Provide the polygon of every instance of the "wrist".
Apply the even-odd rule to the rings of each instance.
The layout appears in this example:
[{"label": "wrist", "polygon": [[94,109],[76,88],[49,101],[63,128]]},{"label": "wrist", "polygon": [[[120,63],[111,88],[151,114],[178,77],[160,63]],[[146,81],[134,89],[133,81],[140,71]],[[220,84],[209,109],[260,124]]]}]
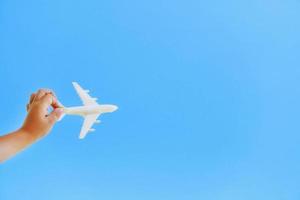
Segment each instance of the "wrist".
[{"label": "wrist", "polygon": [[22,135],[22,136],[24,139],[25,140],[30,143],[31,143],[37,140],[38,139],[40,138],[36,136],[38,135],[32,133],[31,131],[26,129],[27,128],[21,127],[18,131],[19,134]]}]

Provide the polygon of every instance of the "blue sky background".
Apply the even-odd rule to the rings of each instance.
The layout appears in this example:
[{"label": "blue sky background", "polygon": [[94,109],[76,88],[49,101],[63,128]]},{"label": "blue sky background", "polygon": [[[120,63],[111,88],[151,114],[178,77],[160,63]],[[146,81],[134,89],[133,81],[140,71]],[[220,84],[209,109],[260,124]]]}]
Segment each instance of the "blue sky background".
[{"label": "blue sky background", "polygon": [[82,122],[81,118],[68,116],[56,126],[48,136],[17,156],[0,166],[0,200],[62,200],[66,199],[147,200],[183,200],[216,199],[220,200],[299,199],[300,161],[300,125],[299,121],[300,105],[300,61],[299,57],[300,43],[300,2],[295,0],[209,1],[190,0],[112,1],[30,0],[24,1],[0,0],[0,88],[1,94],[0,133],[4,134],[19,127],[26,114],[25,107],[30,94],[39,88],[46,87],[55,90],[62,103],[69,106],[82,104],[71,85],[71,81],[77,81],[103,103],[112,103],[119,106],[118,112],[101,116],[102,124],[94,126],[97,132],[89,134],[85,140],[77,140]]}]

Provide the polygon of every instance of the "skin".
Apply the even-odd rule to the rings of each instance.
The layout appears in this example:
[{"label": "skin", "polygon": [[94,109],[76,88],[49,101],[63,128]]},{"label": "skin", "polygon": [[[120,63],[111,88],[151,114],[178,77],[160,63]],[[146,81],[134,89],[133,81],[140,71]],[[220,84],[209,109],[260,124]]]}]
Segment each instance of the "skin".
[{"label": "skin", "polygon": [[[0,137],[0,161],[1,163],[15,155],[21,151],[49,133],[55,124],[60,118],[63,113],[62,107],[55,95],[54,92],[48,89],[41,89],[32,94],[26,107],[27,109],[27,115],[23,124],[20,129]],[[48,112],[48,107],[52,107],[52,112]]]}]

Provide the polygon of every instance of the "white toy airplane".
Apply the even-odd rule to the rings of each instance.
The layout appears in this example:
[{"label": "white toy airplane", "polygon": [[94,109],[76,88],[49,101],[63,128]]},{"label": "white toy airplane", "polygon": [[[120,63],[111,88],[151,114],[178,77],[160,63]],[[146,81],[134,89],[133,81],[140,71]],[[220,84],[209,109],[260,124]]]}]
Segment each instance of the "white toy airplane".
[{"label": "white toy airplane", "polygon": [[85,90],[81,88],[81,87],[78,83],[74,82],[72,82],[72,83],[74,87],[81,99],[83,103],[83,106],[73,107],[65,107],[63,108],[64,112],[64,114],[74,115],[78,115],[84,117],[84,121],[79,137],[81,139],[82,139],[88,134],[86,133],[94,131],[96,130],[91,128],[94,123],[100,123],[100,120],[96,120],[101,114],[106,113],[113,112],[118,109],[118,107],[114,105],[100,105],[96,102],[97,98],[93,98],[88,94],[89,90]]}]

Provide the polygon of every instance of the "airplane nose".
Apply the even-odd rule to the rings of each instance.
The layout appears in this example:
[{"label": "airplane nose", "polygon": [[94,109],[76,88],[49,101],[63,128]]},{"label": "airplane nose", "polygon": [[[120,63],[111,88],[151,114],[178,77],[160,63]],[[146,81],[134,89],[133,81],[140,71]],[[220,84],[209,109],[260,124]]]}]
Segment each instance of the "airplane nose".
[{"label": "airplane nose", "polygon": [[119,108],[117,106],[113,105],[109,104],[111,105],[100,105],[100,112],[113,112],[117,110]]},{"label": "airplane nose", "polygon": [[116,111],[118,108],[118,107],[114,105],[113,107],[112,105],[112,112]]}]

